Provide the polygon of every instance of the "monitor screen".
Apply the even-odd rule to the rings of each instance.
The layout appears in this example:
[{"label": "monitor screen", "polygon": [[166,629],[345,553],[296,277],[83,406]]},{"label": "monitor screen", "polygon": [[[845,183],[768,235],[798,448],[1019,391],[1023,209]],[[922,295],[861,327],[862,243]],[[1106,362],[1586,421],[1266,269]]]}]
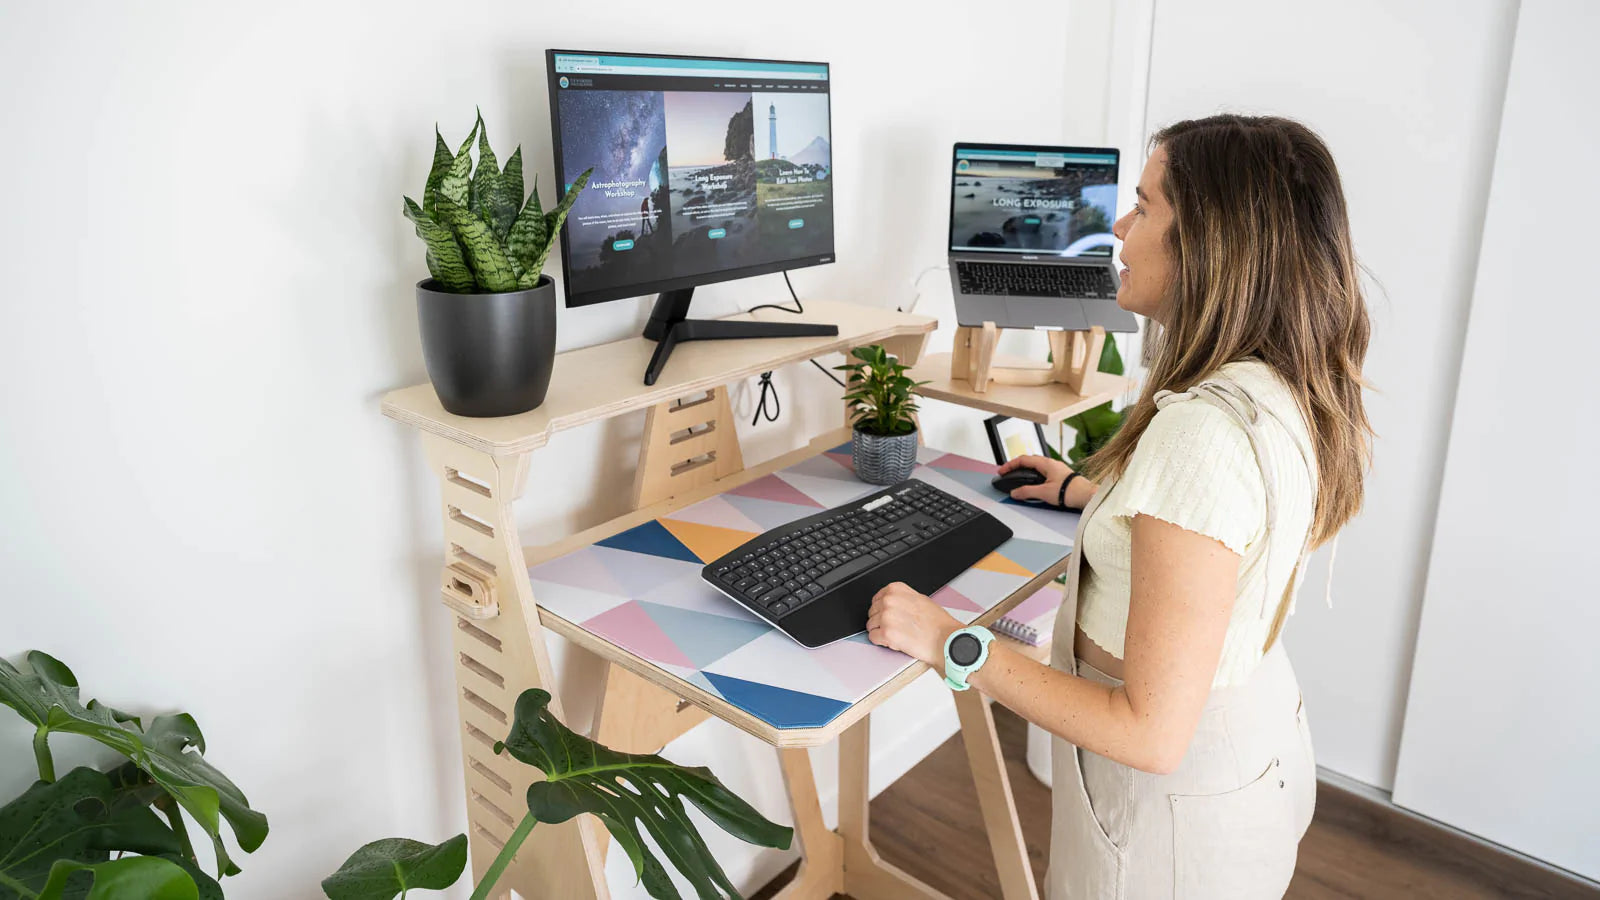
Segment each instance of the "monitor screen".
[{"label": "monitor screen", "polygon": [[834,250],[829,71],[827,64],[550,50],[548,55],[555,162],[564,188],[592,167],[591,179],[571,209],[561,241],[567,302],[570,307],[831,262]]},{"label": "monitor screen", "polygon": [[1119,155],[1116,149],[1027,147],[1012,145],[957,144],[954,150],[950,250],[1078,257],[1109,257],[1113,250]]}]

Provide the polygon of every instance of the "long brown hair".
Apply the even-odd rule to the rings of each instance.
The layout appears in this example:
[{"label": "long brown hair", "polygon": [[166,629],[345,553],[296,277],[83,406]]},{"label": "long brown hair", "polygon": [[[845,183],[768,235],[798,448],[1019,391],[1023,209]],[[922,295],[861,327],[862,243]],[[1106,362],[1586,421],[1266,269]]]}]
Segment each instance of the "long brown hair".
[{"label": "long brown hair", "polygon": [[1166,238],[1176,273],[1163,299],[1164,327],[1151,327],[1148,338],[1153,361],[1139,400],[1128,408],[1120,431],[1081,466],[1094,479],[1121,474],[1155,412],[1154,395],[1161,390],[1185,391],[1226,363],[1253,358],[1265,362],[1284,380],[1296,398],[1314,444],[1318,473],[1312,545],[1330,538],[1361,509],[1365,471],[1370,463],[1372,430],[1362,402],[1362,369],[1371,329],[1351,238],[1345,199],[1336,166],[1325,143],[1305,125],[1283,118],[1221,115],[1175,123],[1154,134],[1150,146],[1164,148],[1168,162],[1162,189],[1175,214]]}]

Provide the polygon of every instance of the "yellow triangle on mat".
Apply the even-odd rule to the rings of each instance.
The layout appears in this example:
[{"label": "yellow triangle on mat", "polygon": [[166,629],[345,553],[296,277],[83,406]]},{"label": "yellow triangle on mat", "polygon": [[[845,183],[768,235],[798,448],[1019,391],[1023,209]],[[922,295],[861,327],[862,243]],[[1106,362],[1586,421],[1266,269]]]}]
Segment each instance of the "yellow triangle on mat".
[{"label": "yellow triangle on mat", "polygon": [[705,563],[709,563],[758,535],[754,533],[685,521],[664,518],[657,521]]},{"label": "yellow triangle on mat", "polygon": [[1009,559],[1001,555],[996,551],[989,554],[974,565],[975,568],[993,572],[1031,577],[1035,574],[1022,567]]}]

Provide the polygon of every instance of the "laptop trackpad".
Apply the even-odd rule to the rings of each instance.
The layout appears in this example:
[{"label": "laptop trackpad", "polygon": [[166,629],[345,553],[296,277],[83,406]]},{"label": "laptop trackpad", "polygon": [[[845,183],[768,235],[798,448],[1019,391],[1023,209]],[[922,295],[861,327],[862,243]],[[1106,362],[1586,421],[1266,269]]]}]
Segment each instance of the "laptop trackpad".
[{"label": "laptop trackpad", "polygon": [[1090,326],[1081,300],[1074,298],[1021,297],[1007,296],[1004,300],[1011,327],[1043,326],[1071,330],[1087,330]]}]

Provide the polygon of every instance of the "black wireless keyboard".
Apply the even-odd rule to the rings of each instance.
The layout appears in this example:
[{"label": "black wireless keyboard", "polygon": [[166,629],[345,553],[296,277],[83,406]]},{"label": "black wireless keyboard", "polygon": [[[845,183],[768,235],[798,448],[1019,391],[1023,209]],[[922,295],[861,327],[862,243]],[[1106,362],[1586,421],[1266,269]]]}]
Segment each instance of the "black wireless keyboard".
[{"label": "black wireless keyboard", "polygon": [[951,495],[913,478],[871,495],[765,532],[704,567],[701,575],[709,584],[807,647],[819,647],[863,631],[872,597],[884,586],[898,580],[923,593],[933,593],[1011,538],[1013,532],[996,518]]},{"label": "black wireless keyboard", "polygon": [[1102,265],[1047,265],[992,263],[957,261],[957,274],[962,292],[968,294],[1016,296],[1088,298],[1113,299],[1118,289],[1108,266]]}]

